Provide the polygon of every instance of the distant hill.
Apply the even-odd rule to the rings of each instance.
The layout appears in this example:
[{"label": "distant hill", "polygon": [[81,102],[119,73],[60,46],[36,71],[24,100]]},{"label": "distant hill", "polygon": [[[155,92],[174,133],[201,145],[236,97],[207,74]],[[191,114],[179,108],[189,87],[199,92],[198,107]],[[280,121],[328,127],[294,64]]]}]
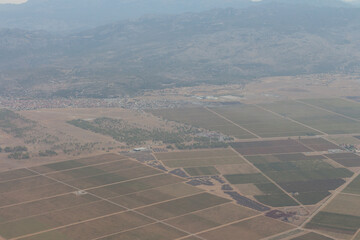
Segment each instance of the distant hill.
[{"label": "distant hill", "polygon": [[199,13],[186,13],[175,15],[159,15],[118,22],[72,33],[51,33],[43,31],[31,31],[8,29],[0,31],[0,71],[1,95],[13,95],[47,97],[55,96],[90,97],[106,97],[140,93],[147,89],[158,89],[175,86],[189,86],[207,83],[215,84],[234,83],[244,83],[260,77],[268,76],[342,72],[347,73],[359,73],[360,57],[360,10],[337,1],[324,5],[324,1],[291,1],[269,1],[239,9],[229,8],[212,10]]},{"label": "distant hill", "polygon": [[62,31],[74,31],[98,26],[111,23],[116,21],[120,21],[142,17],[145,15],[165,15],[180,14],[188,12],[199,12],[206,11],[217,8],[242,8],[270,3],[305,4],[313,6],[340,7],[350,7],[351,5],[345,3],[340,0],[265,0],[258,2],[247,0],[75,0],[29,0],[24,4],[17,5],[5,4],[0,4],[0,28],[19,28],[29,30],[43,30],[55,32]]},{"label": "distant hill", "polygon": [[250,0],[30,0],[24,4],[18,5],[0,4],[0,28],[18,28],[30,30],[65,31],[73,31],[82,29],[95,27],[101,25],[108,24],[112,22],[138,18],[145,15],[170,14],[179,14],[187,12],[199,12],[209,10],[215,8],[223,8],[230,7],[239,8],[246,7],[253,4]]}]

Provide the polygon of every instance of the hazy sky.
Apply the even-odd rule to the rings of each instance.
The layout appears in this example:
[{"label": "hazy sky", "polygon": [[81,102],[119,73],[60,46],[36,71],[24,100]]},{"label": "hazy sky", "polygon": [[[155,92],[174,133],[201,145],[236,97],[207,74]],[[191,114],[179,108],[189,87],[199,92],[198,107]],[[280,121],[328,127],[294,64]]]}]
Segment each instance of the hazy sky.
[{"label": "hazy sky", "polygon": [[26,0],[0,0],[0,4],[5,3],[9,3],[18,4],[23,3],[28,1]]},{"label": "hazy sky", "polygon": [[[29,0],[0,0],[0,4],[7,3],[9,3],[18,4],[27,2]],[[341,1],[348,2],[360,2],[360,0],[343,0]],[[249,0],[252,1],[257,2],[259,1],[263,1],[261,0]]]}]

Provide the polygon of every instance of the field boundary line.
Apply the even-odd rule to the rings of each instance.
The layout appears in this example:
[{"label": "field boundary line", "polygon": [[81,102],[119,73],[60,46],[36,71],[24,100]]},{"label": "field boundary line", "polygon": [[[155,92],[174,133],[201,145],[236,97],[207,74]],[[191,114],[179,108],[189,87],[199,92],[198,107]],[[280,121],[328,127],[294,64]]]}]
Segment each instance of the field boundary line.
[{"label": "field boundary line", "polygon": [[351,239],[352,240],[357,240],[355,238],[360,232],[360,227],[356,232]]},{"label": "field boundary line", "polygon": [[315,131],[322,134],[323,135],[327,136],[328,134],[324,132],[309,126],[300,122],[289,117],[282,116],[282,115],[271,110],[267,109],[264,107],[260,106],[257,104],[252,104],[252,105],[257,107],[258,108],[266,111],[284,119],[288,120],[303,126],[307,128]]},{"label": "field boundary line", "polygon": [[[256,215],[245,218],[228,223],[218,226],[208,229],[198,232],[194,233],[197,235],[211,231],[216,230],[220,228],[228,226],[234,224],[249,220],[257,217],[263,216],[263,214],[260,214]],[[185,236],[183,237],[175,239],[178,240],[183,239],[186,238],[190,236]]]},{"label": "field boundary line", "polygon": [[351,196],[360,197],[360,194],[354,194],[350,193],[340,192],[339,195],[347,195]]},{"label": "field boundary line", "polygon": [[258,138],[258,139],[262,139],[262,137],[260,137],[260,136],[245,128],[234,122],[220,114],[213,110],[208,108],[209,107],[204,107],[206,110],[222,118],[232,124],[238,127],[254,136]]},{"label": "field boundary line", "polygon": [[[129,208],[120,204],[118,204],[110,200],[92,193],[87,193],[93,196],[108,202],[117,206],[125,209],[126,211],[124,212],[132,212],[139,215],[151,220],[155,222],[153,223],[161,223],[165,225],[175,229],[181,232],[183,232],[191,236],[194,236],[199,238],[203,240],[207,240],[206,239],[186,231],[180,228],[178,228],[167,223],[163,221],[150,216],[148,216],[142,213],[135,210]],[[82,190],[71,185],[55,179],[52,180],[54,180],[60,183],[76,189],[78,190]],[[13,239],[15,240],[25,237],[23,236]],[[52,179],[51,177],[47,176],[45,176],[51,179]],[[29,169],[27,170],[34,171],[30,169]],[[32,234],[35,235],[36,235],[36,233]],[[37,173],[36,171],[33,172]],[[38,174],[42,175],[39,173],[38,173]]]},{"label": "field boundary line", "polygon": [[[167,166],[165,165],[163,161],[157,158],[156,154],[152,151],[151,154],[154,158],[156,160],[162,164],[165,168],[165,170]],[[183,177],[177,176],[184,179],[186,178]],[[162,171],[164,171],[163,169]]]},{"label": "field boundary line", "polygon": [[[122,183],[124,183],[128,182],[142,179],[146,178],[151,177],[162,175],[166,175],[166,173],[160,173],[156,174],[150,175],[145,176],[132,179],[122,181],[106,184],[99,186],[87,188],[83,188],[83,189],[76,187],[76,188],[80,190],[87,191],[96,189],[100,188],[114,185]],[[63,182],[66,184],[68,183]]]},{"label": "field boundary line", "polygon": [[[358,122],[360,122],[360,120],[359,119],[353,118],[349,116],[329,110],[325,108],[318,106],[308,103],[304,102],[299,99],[295,100],[292,100],[299,103],[301,103],[310,107],[311,107],[321,110],[337,115],[348,119],[351,120]],[[340,99],[342,98],[337,98]]]},{"label": "field boundary line", "polygon": [[[234,149],[231,147],[234,152],[238,153],[239,156],[241,157],[249,164],[253,167],[266,178],[272,183],[275,185],[287,195],[297,203],[299,204],[299,206],[306,210],[308,213],[309,211],[306,206],[301,203],[301,202],[294,198],[291,194],[287,192],[277,183],[269,177],[259,169],[252,163],[247,159],[244,157],[239,153]],[[266,205],[265,203],[264,205]]]},{"label": "field boundary line", "polygon": [[343,100],[353,103],[360,104],[360,102],[359,102],[355,100],[344,97],[339,97],[337,98]]}]

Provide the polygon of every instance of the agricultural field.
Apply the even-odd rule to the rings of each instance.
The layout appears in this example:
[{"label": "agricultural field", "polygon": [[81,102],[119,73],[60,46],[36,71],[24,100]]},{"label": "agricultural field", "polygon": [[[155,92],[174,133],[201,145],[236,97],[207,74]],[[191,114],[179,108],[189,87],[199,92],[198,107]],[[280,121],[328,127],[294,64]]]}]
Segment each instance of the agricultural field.
[{"label": "agricultural field", "polygon": [[301,153],[295,153],[293,154],[281,154],[245,156],[248,160],[256,166],[263,174],[267,176],[279,185],[284,190],[291,195],[301,203],[305,205],[310,205],[315,204],[331,194],[331,191],[336,189],[345,183],[345,179],[350,177],[354,174],[346,168],[335,168],[324,160],[325,156],[307,156]]},{"label": "agricultural field", "polygon": [[162,162],[166,166],[170,168],[178,168],[178,167],[182,168],[193,169],[193,171],[196,171],[194,167],[203,167],[217,165],[226,165],[241,164],[245,163],[244,159],[240,157],[237,153],[230,149],[216,149],[212,150],[187,151],[163,153],[154,153],[155,157]]},{"label": "agricultural field", "polygon": [[[89,132],[93,139],[100,135],[100,141],[111,141],[119,147],[100,150],[101,154],[63,161],[49,161],[43,164],[34,164],[13,170],[0,172],[0,239],[59,240],[136,239],[140,240],[195,239],[205,240],[230,239],[269,239],[320,240],[339,239],[350,240],[360,229],[360,155],[354,150],[360,142],[360,120],[358,116],[357,103],[340,99],[331,100],[312,99],[308,100],[292,100],[263,104],[238,104],[220,107],[216,105],[195,108],[150,110],[142,113],[156,123],[152,124],[134,122],[133,128],[146,129],[152,136],[127,146],[121,144],[126,122],[136,119],[135,115],[126,120],[119,120],[127,113],[106,111],[106,117],[101,119],[85,112],[78,115],[70,109],[63,125],[64,129],[77,130],[85,137],[87,131],[65,122],[76,121],[84,125],[91,123],[98,130]],[[162,123],[164,127],[161,131],[172,133],[175,128],[184,134],[164,135],[154,140]],[[207,144],[194,147],[195,139],[210,139]],[[223,145],[214,147],[212,140],[215,135]],[[139,142],[146,150],[133,149]],[[111,134],[107,129],[116,129],[116,137]],[[181,149],[179,142],[192,147]],[[35,113],[30,112],[24,115],[35,117]],[[351,141],[350,150],[346,140]]]},{"label": "agricultural field", "polygon": [[[145,165],[127,157],[114,154],[109,154],[92,157],[47,164],[30,168],[16,170],[9,172],[0,172],[0,236],[6,239],[61,240],[98,239],[165,239],[189,238],[212,239],[212,237],[206,238],[207,232],[222,230],[229,226],[235,225],[252,226],[253,229],[249,239],[255,236],[269,236],[293,228],[293,226],[264,216],[261,212],[236,204],[232,199],[218,196],[186,183],[186,180]],[[256,223],[277,226],[275,229],[267,228],[256,234]],[[190,168],[189,172],[200,174],[217,169]],[[236,152],[229,150],[221,150],[213,155],[224,155],[233,156]],[[194,154],[186,153],[186,157],[200,157],[208,154],[200,151]],[[176,153],[167,157],[174,160],[178,157]],[[235,235],[227,239],[237,239]]]},{"label": "agricultural field", "polygon": [[227,107],[215,108],[211,109],[215,112],[250,131],[264,138],[269,137],[279,137],[298,136],[302,136],[321,135],[321,133],[319,132],[303,126],[288,119],[279,116],[260,108],[253,105],[247,105],[242,105]]},{"label": "agricultural field", "polygon": [[340,153],[336,154],[331,154],[325,155],[340,164],[346,167],[360,167],[360,156],[353,153]]},{"label": "agricultural field", "polygon": [[321,108],[349,117],[357,119],[360,119],[360,104],[356,102],[349,100],[337,98],[327,98],[323,99],[307,99],[301,100],[302,102]]},{"label": "agricultural field", "polygon": [[156,110],[152,110],[151,113],[157,116],[163,117],[165,119],[169,120],[188,124],[197,127],[220,132],[227,135],[233,136],[240,139],[252,138],[256,138],[256,136],[245,130],[237,126],[233,123],[227,120],[220,116],[215,114],[207,109],[203,108],[188,108],[184,109],[172,109]]},{"label": "agricultural field", "polygon": [[261,216],[257,217],[229,225],[207,232],[200,234],[200,236],[210,240],[226,239],[233,240],[231,239],[238,240],[240,235],[243,238],[249,240],[261,239],[267,237],[289,230],[293,228],[291,225],[285,224],[281,222],[277,222],[275,225],[268,218]]},{"label": "agricultural field", "polygon": [[325,151],[337,149],[340,149],[339,146],[326,140],[322,138],[310,138],[308,139],[300,139],[299,141],[307,147],[315,151]]},{"label": "agricultural field", "polygon": [[301,102],[293,101],[282,101],[278,102],[266,104],[262,104],[261,106],[282,116],[288,118],[292,119],[327,134],[354,134],[360,132],[360,123],[357,119],[353,119],[325,110],[313,107]]},{"label": "agricultural field", "polygon": [[309,233],[307,233],[303,235],[290,239],[292,240],[333,240],[333,238],[330,238],[317,233],[311,232]]},{"label": "agricultural field", "polygon": [[253,155],[266,154],[287,153],[295,153],[308,152],[312,152],[312,150],[311,149],[306,147],[300,143],[294,140],[290,139],[286,140],[280,140],[264,141],[242,142],[237,142],[232,144],[232,147],[241,154],[244,155]]},{"label": "agricultural field", "polygon": [[[345,239],[352,239],[353,236],[357,234],[358,230],[360,227],[360,190],[359,177],[356,177],[351,183],[330,202],[317,214],[307,223],[306,228],[313,229],[323,231],[329,235],[333,235],[337,237],[337,234],[343,234]],[[353,239],[358,239],[354,237]]]}]

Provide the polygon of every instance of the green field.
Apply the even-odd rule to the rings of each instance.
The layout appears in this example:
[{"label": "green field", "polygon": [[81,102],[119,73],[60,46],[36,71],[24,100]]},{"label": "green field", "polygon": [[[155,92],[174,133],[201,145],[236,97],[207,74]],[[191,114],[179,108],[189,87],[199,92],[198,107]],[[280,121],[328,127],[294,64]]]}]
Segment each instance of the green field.
[{"label": "green field", "polygon": [[300,202],[305,205],[311,205],[316,204],[322,200],[330,195],[331,193],[327,191],[319,191],[317,192],[300,192],[299,195],[295,196],[296,199]]},{"label": "green field", "polygon": [[207,167],[202,167],[188,168],[184,168],[185,171],[191,176],[199,176],[214,175],[218,175],[219,173],[217,169],[214,167],[211,166]]},{"label": "green field", "polygon": [[269,206],[275,207],[294,206],[300,205],[299,204],[286,194],[284,193],[280,194],[264,195],[256,195],[254,196],[256,200],[260,202]]},{"label": "green field", "polygon": [[282,182],[299,181],[318,180],[325,179],[348,178],[352,176],[353,174],[352,172],[344,168],[322,168],[324,169],[306,170],[283,171],[271,171],[265,172],[265,174],[276,182]]},{"label": "green field", "polygon": [[[312,205],[317,203],[331,194],[329,191],[335,189],[345,182],[341,179],[351,177],[354,173],[345,168],[335,168],[323,160],[324,156],[306,156],[302,154],[282,154],[278,155],[245,156],[251,162],[261,171],[267,176],[280,185],[284,189],[290,193],[300,202],[305,205]],[[262,192],[273,191],[274,186],[267,184],[255,184]],[[279,193],[273,192],[271,197],[268,196],[270,203]],[[257,195],[256,199],[266,204],[263,199],[267,196],[258,197]],[[311,140],[311,143],[317,143],[318,141]],[[274,202],[273,205],[269,204],[270,206],[274,206]]]},{"label": "green field", "polygon": [[224,175],[225,178],[232,184],[238,184],[255,183],[268,183],[269,181],[269,180],[259,173],[255,174],[238,174]]},{"label": "green field", "polygon": [[360,176],[358,176],[342,191],[345,193],[356,194],[360,194]]},{"label": "green field", "polygon": [[325,99],[308,99],[300,100],[303,102],[332,111],[346,116],[358,119],[360,119],[360,104],[355,102],[350,102],[352,101],[336,98],[327,98]]},{"label": "green field", "polygon": [[282,101],[278,102],[269,104],[263,104],[262,106],[283,116],[288,117],[297,121],[304,124],[328,134],[347,134],[360,133],[360,122],[343,117],[330,112],[305,105],[305,104],[293,101]]},{"label": "green field", "polygon": [[241,126],[253,132],[262,137],[273,137],[296,136],[317,135],[321,133],[308,128],[281,117],[252,105],[238,105],[238,106],[214,108],[212,110],[223,116]]},{"label": "green field", "polygon": [[303,235],[290,239],[292,240],[333,240],[332,238],[326,237],[322,235],[312,232],[308,233],[307,233]]},{"label": "green field", "polygon": [[152,110],[151,113],[164,118],[170,120],[191,125],[197,127],[206,129],[220,132],[227,135],[236,137],[240,139],[253,138],[257,137],[242,129],[228,121],[213,113],[204,108],[181,108],[179,109],[174,109]]},{"label": "green field", "polygon": [[338,194],[324,209],[324,211],[329,212],[348,215],[360,216],[360,195]]},{"label": "green field", "polygon": [[324,212],[319,212],[307,225],[308,228],[321,228],[337,230],[346,232],[350,234],[354,234],[360,227],[360,217],[348,215],[334,213]]}]

